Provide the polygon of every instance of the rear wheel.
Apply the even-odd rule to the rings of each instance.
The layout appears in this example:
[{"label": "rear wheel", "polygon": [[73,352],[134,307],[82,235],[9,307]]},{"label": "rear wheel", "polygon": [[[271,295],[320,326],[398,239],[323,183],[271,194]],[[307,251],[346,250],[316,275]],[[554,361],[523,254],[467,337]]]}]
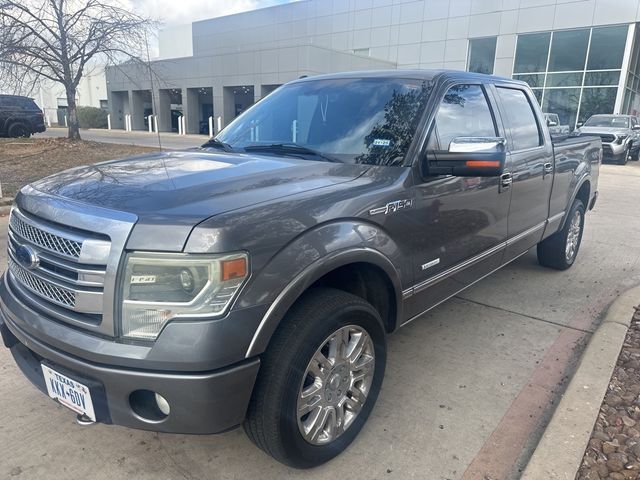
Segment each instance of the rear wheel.
[{"label": "rear wheel", "polygon": [[540,265],[560,270],[565,270],[571,267],[575,261],[580,247],[584,226],[585,208],[581,200],[576,199],[571,207],[563,228],[537,245],[537,254]]},{"label": "rear wheel", "polygon": [[22,138],[26,138],[30,137],[31,133],[27,127],[27,126],[22,123],[14,123],[9,127],[8,132],[8,137]]},{"label": "rear wheel", "polygon": [[324,288],[310,290],[295,304],[287,315],[264,355],[244,427],[249,437],[256,445],[282,463],[298,468],[310,468],[328,461],[343,451],[354,440],[366,421],[376,401],[384,374],[386,359],[385,331],[378,313],[371,305],[360,298],[339,290]]}]

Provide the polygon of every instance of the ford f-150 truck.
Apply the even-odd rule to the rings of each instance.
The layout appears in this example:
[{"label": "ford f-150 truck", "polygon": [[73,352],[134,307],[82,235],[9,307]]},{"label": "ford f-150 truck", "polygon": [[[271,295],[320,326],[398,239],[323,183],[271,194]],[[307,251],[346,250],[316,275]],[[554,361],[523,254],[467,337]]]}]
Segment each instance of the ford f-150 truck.
[{"label": "ford f-150 truck", "polygon": [[382,71],[326,75],[292,81],[256,104],[201,148],[189,151],[157,153],[68,170],[21,188],[10,216],[8,268],[0,284],[0,324],[4,342],[27,377],[45,393],[75,412],[80,423],[103,422],[156,431],[205,434],[221,432],[242,424],[254,443],[281,462],[301,469],[321,464],[346,449],[371,414],[384,378],[387,335],[536,246],[540,264],[563,271],[576,261],[587,212],[596,202],[601,143],[598,137],[569,137],[553,143],[535,98],[525,83],[491,76],[448,71]]}]

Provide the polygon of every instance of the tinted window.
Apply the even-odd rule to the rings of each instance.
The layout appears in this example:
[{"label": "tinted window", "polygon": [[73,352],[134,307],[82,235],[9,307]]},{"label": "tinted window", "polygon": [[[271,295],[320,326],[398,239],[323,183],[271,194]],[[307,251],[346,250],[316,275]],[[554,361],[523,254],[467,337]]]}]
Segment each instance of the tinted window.
[{"label": "tinted window", "polygon": [[492,37],[490,38],[472,39],[469,43],[469,54],[468,71],[485,74],[493,74],[494,68],[497,37]]},{"label": "tinted window", "polygon": [[567,71],[584,70],[587,50],[589,39],[589,29],[581,30],[559,31],[554,33],[549,61],[549,71]]},{"label": "tinted window", "polygon": [[530,34],[518,36],[516,54],[514,68],[514,73],[542,72],[546,71],[546,69],[551,33],[541,33],[539,34]]},{"label": "tinted window", "polygon": [[435,134],[431,135],[429,148],[446,150],[453,139],[457,137],[465,137],[476,136],[493,137],[497,135],[492,115],[482,87],[478,85],[457,85],[448,90],[439,108],[435,121]]},{"label": "tinted window", "polygon": [[262,148],[277,144],[294,144],[308,148],[342,162],[382,165],[400,165],[412,141],[431,89],[428,83],[418,79],[372,78],[345,78],[339,79],[312,80],[294,83],[283,87],[272,93],[235,120],[215,138],[237,150]]},{"label": "tinted window", "polygon": [[536,147],[541,144],[541,137],[535,115],[531,105],[527,97],[523,91],[515,89],[503,88],[498,88],[498,92],[508,119],[510,129],[512,138],[512,150],[517,151]]},{"label": "tinted window", "polygon": [[593,28],[587,70],[621,69],[628,30],[628,25],[620,26],[597,28]]}]

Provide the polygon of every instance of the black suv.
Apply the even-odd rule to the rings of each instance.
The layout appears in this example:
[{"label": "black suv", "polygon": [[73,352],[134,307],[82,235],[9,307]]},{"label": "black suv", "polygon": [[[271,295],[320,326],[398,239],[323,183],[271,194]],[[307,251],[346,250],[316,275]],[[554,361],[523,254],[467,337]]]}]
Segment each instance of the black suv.
[{"label": "black suv", "polygon": [[28,137],[34,133],[45,131],[44,114],[32,98],[14,95],[0,95],[0,136],[19,137]]}]

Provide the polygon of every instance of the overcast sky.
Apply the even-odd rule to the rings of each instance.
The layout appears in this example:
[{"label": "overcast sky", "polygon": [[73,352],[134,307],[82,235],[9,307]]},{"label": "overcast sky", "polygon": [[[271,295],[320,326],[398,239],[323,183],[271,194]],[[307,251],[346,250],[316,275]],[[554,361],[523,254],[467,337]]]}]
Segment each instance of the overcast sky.
[{"label": "overcast sky", "polygon": [[294,0],[179,0],[127,0],[133,10],[161,21],[164,26],[188,23],[195,21],[276,5],[290,2]]}]

